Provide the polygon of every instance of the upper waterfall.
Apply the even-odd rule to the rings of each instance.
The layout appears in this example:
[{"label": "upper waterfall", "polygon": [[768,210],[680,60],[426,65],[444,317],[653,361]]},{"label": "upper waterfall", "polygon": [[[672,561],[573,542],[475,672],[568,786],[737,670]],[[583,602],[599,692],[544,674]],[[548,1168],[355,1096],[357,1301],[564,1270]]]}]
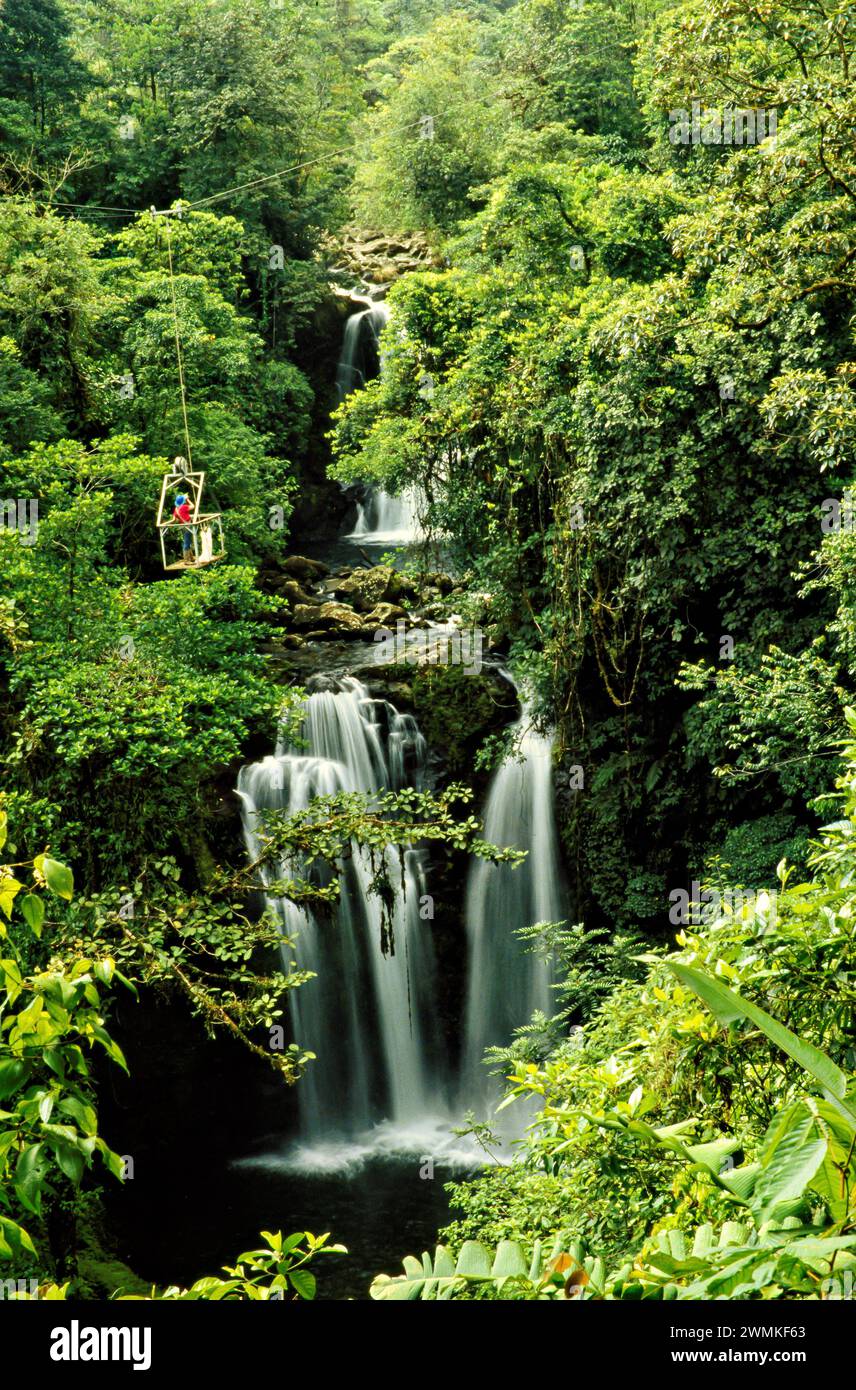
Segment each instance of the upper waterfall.
[{"label": "upper waterfall", "polygon": [[[364,497],[357,505],[357,517],[349,537],[371,544],[407,545],[418,541],[423,537],[420,515],[425,503],[416,487],[409,487],[396,496],[374,486],[368,486]],[[346,319],[336,379],[339,402],[353,391],[361,388],[381,369],[380,334],[389,320],[390,312],[385,301],[365,300],[366,308]]]},{"label": "upper waterfall", "polygon": [[339,400],[343,400],[351,391],[361,388],[371,376],[376,374],[379,364],[379,340],[381,331],[389,319],[389,309],[384,300],[376,301],[365,299],[366,308],[348,317],[345,324],[342,346],[338,364],[336,381]]}]

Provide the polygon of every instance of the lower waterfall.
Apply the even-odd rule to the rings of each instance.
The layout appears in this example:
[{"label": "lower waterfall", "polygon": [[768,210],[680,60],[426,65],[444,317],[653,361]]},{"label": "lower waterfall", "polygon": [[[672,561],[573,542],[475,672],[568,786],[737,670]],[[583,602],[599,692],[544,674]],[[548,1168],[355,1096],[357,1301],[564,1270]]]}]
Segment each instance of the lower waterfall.
[{"label": "lower waterfall", "polygon": [[[340,900],[329,917],[310,912],[283,898],[267,898],[286,935],[295,938],[296,967],[315,976],[289,995],[293,1034],[300,1047],[315,1054],[297,1088],[302,1149],[314,1162],[328,1163],[327,1154],[411,1148],[471,1161],[477,1151],[452,1139],[451,1128],[470,1109],[490,1121],[502,1087],[482,1063],[486,1047],[511,1043],[514,1029],[528,1022],[534,1011],[552,1012],[551,966],[514,935],[520,927],[564,918],[559,851],[553,808],[552,740],[531,730],[525,711],[516,729],[515,747],[492,778],[484,814],[484,839],[527,851],[527,859],[516,867],[473,860],[466,888],[466,999],[460,1067],[452,1106],[440,1026],[432,923],[419,915],[427,891],[422,850],[387,847],[384,855],[395,892],[391,910],[395,952],[385,956],[381,950],[382,903],[371,887],[373,872],[368,851],[358,849],[337,866]],[[307,808],[313,797],[345,791],[368,795],[424,783],[427,748],[414,718],[371,696],[356,678],[315,677],[316,688],[304,701],[300,747],[279,743],[274,754],[242,769],[237,783],[248,855],[259,855],[257,814],[271,808],[295,813]],[[515,1105],[497,1126],[505,1141],[518,1135],[527,1106]],[[300,876],[300,864],[281,864],[272,877]],[[312,866],[316,881],[328,882],[331,871]]]},{"label": "lower waterfall", "polygon": [[[420,919],[420,899],[425,891],[421,852],[387,847],[385,854],[391,882],[397,886],[391,912],[395,953],[385,956],[381,949],[381,900],[371,889],[373,872],[368,851],[360,849],[338,867],[341,899],[331,918],[324,920],[284,899],[269,898],[286,934],[296,935],[296,966],[317,976],[291,993],[293,1032],[300,1046],[317,1054],[298,1085],[302,1138],[311,1141],[359,1136],[381,1119],[409,1122],[445,1109],[445,1071],[436,1019],[434,955],[430,923]],[[241,770],[238,782],[248,854],[258,855],[257,813],[266,809],[304,810],[314,796],[346,791],[370,794],[422,783],[426,745],[412,716],[398,713],[388,702],[372,700],[360,682],[348,677],[306,698],[301,748],[278,745],[275,754]],[[301,871],[299,865],[282,865],[282,876]]]},{"label": "lower waterfall", "polygon": [[[552,740],[531,730],[525,711],[516,731],[514,750],[499,767],[490,786],[484,817],[484,837],[489,843],[526,850],[527,859],[516,867],[476,860],[470,868],[466,897],[466,921],[468,944],[467,995],[460,1090],[461,1108],[471,1108],[483,1119],[500,1098],[500,1084],[483,1064],[484,1050],[491,1045],[509,1045],[515,1029],[527,1023],[535,1010],[553,1013],[552,970],[548,961],[531,951],[514,933],[538,922],[563,920],[564,914],[559,849],[553,805]],[[512,1107],[506,1114],[514,1124],[517,1107]]]},{"label": "lower waterfall", "polygon": [[416,488],[406,488],[400,495],[393,495],[376,488],[369,488],[363,501],[357,505],[357,517],[350,538],[376,544],[383,543],[400,545],[419,542],[423,534],[419,518],[420,496]]}]

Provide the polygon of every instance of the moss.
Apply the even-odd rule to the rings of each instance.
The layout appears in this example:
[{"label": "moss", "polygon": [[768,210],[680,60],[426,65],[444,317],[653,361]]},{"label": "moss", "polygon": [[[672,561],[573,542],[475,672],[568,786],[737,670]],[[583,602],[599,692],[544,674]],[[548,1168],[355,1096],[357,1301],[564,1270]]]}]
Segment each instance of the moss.
[{"label": "moss", "polygon": [[512,713],[494,678],[485,673],[467,674],[461,665],[427,665],[415,667],[401,665],[387,668],[387,678],[408,683],[412,691],[412,710],[430,748],[444,757],[449,772],[454,775],[471,770],[475,749],[498,724],[506,722]]},{"label": "moss", "polygon": [[151,1294],[151,1284],[142,1279],[116,1255],[106,1224],[104,1210],[98,1194],[88,1193],[82,1199],[77,1215],[77,1275],[74,1281],[74,1297],[86,1300],[103,1301],[120,1292],[145,1296]]},{"label": "moss", "polygon": [[144,1281],[119,1259],[81,1255],[78,1262],[78,1288],[80,1297],[100,1301],[107,1300],[117,1293],[133,1294],[147,1297],[151,1292],[151,1284]]}]

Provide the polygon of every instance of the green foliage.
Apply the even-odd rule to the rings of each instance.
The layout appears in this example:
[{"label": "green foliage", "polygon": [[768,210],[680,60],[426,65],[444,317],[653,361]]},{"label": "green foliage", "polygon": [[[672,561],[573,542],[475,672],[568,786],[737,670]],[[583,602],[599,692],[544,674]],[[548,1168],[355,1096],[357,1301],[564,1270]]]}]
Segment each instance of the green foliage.
[{"label": "green foliage", "polygon": [[[464,1216],[447,1233],[448,1240],[555,1239],[567,1250],[569,1239],[602,1257],[611,1273],[600,1280],[589,1277],[582,1297],[813,1297],[850,1259],[856,1244],[854,1229],[854,1103],[852,1027],[856,1000],[856,962],[850,900],[856,826],[856,714],[847,713],[851,728],[837,794],[845,817],[825,828],[809,859],[813,876],[802,883],[781,863],[776,893],[745,894],[721,889],[703,920],[680,931],[677,952],[638,957],[648,973],[616,983],[588,1020],[541,1059],[505,1053],[510,1096],[537,1096],[541,1111],[510,1171],[486,1171],[477,1181],[450,1189]],[[541,928],[554,935],[556,948],[567,955],[566,931]],[[580,984],[571,972],[571,999],[578,999]],[[743,1230],[727,1226],[736,1213]]]},{"label": "green foliage", "polygon": [[[328,1244],[329,1234],[316,1236],[309,1232],[298,1232],[285,1237],[279,1232],[274,1233],[263,1231],[261,1235],[265,1243],[262,1247],[239,1254],[234,1267],[223,1266],[227,1279],[211,1276],[198,1280],[187,1290],[172,1285],[160,1292],[153,1290],[150,1298],[159,1301],[232,1301],[236,1300],[267,1301],[277,1300],[306,1301],[314,1299],[317,1285],[316,1275],[306,1267],[320,1255],[347,1254],[346,1247],[339,1244]],[[134,1295],[120,1295],[120,1298],[140,1298]]]},{"label": "green foliage", "polygon": [[485,729],[490,727],[496,717],[496,695],[493,683],[488,677],[465,671],[462,667],[450,664],[413,667],[388,666],[388,679],[406,681],[412,691],[413,713],[430,748],[437,750],[442,749],[450,776],[459,776],[471,767],[473,751]]},{"label": "green foliage", "polygon": [[37,545],[26,546],[13,534],[0,534],[0,564],[12,602],[17,634],[14,646],[0,648],[0,661],[6,668],[15,721],[5,734],[5,759],[13,790],[36,793],[55,805],[74,805],[81,827],[77,835],[66,822],[65,852],[85,858],[87,881],[108,868],[130,868],[142,852],[195,843],[202,787],[237,759],[251,733],[274,729],[283,696],[267,683],[256,643],[265,629],[260,621],[276,604],[256,590],[252,569],[225,565],[169,583],[128,587],[121,570],[108,565],[110,551],[126,535],[131,543],[144,516],[145,490],[157,481],[160,464],[135,454],[134,441],[119,436],[90,452],[73,442],[41,447],[15,467],[22,495],[42,495]]},{"label": "green foliage", "polygon": [[[855,777],[844,774],[844,811],[802,863],[856,685],[854,527],[819,528],[822,509],[854,477],[854,34],[849,14],[763,0],[546,0],[384,3],[379,0],[129,0],[119,9],[83,0],[7,0],[0,15],[0,498],[39,503],[33,543],[0,529],[0,745],[19,864],[0,877],[0,912],[12,951],[2,1035],[31,1050],[35,1079],[13,1090],[24,1192],[61,1202],[99,1148],[71,1111],[39,1112],[53,1083],[39,1054],[40,1028],[63,1028],[86,1060],[113,961],[130,980],[183,993],[198,1016],[253,1046],[299,979],[272,920],[250,921],[242,900],[254,886],[324,909],[335,895],[318,864],[367,845],[382,902],[391,894],[383,847],[419,836],[492,858],[458,790],[394,799],[335,798],[263,823],[260,861],[244,873],[216,864],[217,806],[239,760],[299,704],[272,686],[258,646],[280,605],[256,588],[256,566],[281,559],[300,472],[320,477],[334,347],[325,324],[335,237],[351,210],[360,227],[426,233],[434,267],[393,285],[381,376],[347,400],[334,417],[335,476],[424,490],[429,528],[471,588],[459,604],[532,689],[538,718],[557,727],[557,764],[582,766],[586,785],[559,809],[582,931],[540,923],[529,934],[558,955],[567,975],[557,1019],[535,1018],[490,1059],[544,1107],[516,1165],[456,1191],[465,1208],[451,1244],[476,1238],[463,1263],[442,1251],[383,1296],[812,1297],[849,1256],[852,1225],[835,1184],[847,1168],[854,976],[850,902]],[[160,578],[152,514],[166,460],[185,450],[172,308],[182,343],[192,455],[225,522],[229,563],[167,583]],[[452,775],[464,771],[489,712],[487,691],[436,669],[412,687],[422,731],[449,748]],[[204,1289],[218,1297],[310,1293],[312,1238],[275,1238]],[[777,138],[744,147],[675,143],[674,116],[693,102],[777,109]],[[694,873],[718,891],[719,912],[683,928],[676,956],[639,956],[639,932],[663,934],[670,891]],[[296,1049],[279,1059],[289,1081],[311,1060]],[[786,856],[775,896],[751,891]],[[718,1162],[742,1151],[735,1193]],[[68,1067],[59,1082],[88,1095],[88,1078]]]},{"label": "green foliage", "polygon": [[[285,1237],[279,1232],[261,1231],[264,1246],[238,1254],[235,1266],[223,1266],[223,1273],[229,1277],[208,1276],[201,1278],[188,1288],[171,1285],[159,1290],[153,1286],[149,1294],[117,1292],[115,1296],[119,1301],[311,1301],[315,1296],[317,1285],[316,1276],[307,1266],[320,1255],[347,1254],[346,1246],[328,1243],[328,1233],[316,1236],[309,1232],[298,1232]],[[69,1284],[44,1283],[39,1285],[35,1298],[64,1302],[69,1296]],[[13,1297],[27,1299],[32,1296],[28,1293],[16,1293]]]},{"label": "green foliage", "polygon": [[[98,1134],[90,1059],[96,1048],[124,1069],[122,1051],[104,1027],[103,993],[116,979],[127,985],[109,955],[78,956],[70,965],[52,960],[36,970],[28,969],[26,940],[20,940],[24,924],[38,941],[47,923],[52,896],[68,902],[74,893],[71,869],[44,854],[31,861],[0,865],[0,941],[4,950],[0,965],[0,1261],[38,1259],[37,1248],[24,1222],[41,1222],[49,1205],[62,1197],[67,1189],[76,1190],[97,1154],[113,1176],[122,1176],[122,1162]],[[7,813],[0,809],[0,851],[7,842]]]},{"label": "green foliage", "polygon": [[7,147],[24,157],[35,150],[42,159],[62,151],[67,134],[67,121],[76,115],[76,107],[92,83],[91,76],[75,58],[70,41],[71,27],[58,0],[6,0],[0,20],[0,88],[3,94],[0,116]]},{"label": "green foliage", "polygon": [[564,1281],[555,1272],[544,1269],[539,1248],[529,1261],[519,1244],[512,1241],[502,1241],[494,1252],[477,1242],[467,1241],[455,1260],[444,1246],[438,1246],[433,1260],[426,1252],[421,1262],[413,1257],[405,1257],[405,1274],[393,1277],[378,1275],[371,1287],[371,1298],[384,1301],[400,1301],[417,1299],[447,1301],[469,1284],[489,1284],[495,1289],[498,1297],[513,1297],[517,1291],[524,1291],[532,1298],[550,1297]]},{"label": "green foliage", "polygon": [[[594,924],[653,925],[670,885],[716,844],[723,828],[754,817],[758,787],[770,788],[796,817],[822,784],[824,755],[850,691],[852,526],[828,537],[814,571],[825,470],[852,475],[853,198],[851,32],[845,22],[833,53],[820,19],[709,0],[702,19],[684,6],[522,4],[505,15],[497,47],[482,39],[508,132],[491,177],[474,195],[479,210],[467,221],[455,210],[454,236],[444,244],[449,269],[408,278],[393,288],[383,378],[347,401],[335,424],[336,475],[422,485],[430,501],[428,519],[487,598],[490,632],[527,674],[569,757],[587,768],[589,792],[563,830]],[[740,102],[779,110],[778,139],[747,147],[678,146],[668,138],[668,117],[699,96],[709,108]],[[404,69],[378,126],[412,80]],[[710,763],[733,774],[709,787]],[[801,593],[792,581],[797,567],[809,578]],[[740,70],[740,92],[726,74]]]},{"label": "green foliage", "polygon": [[[367,151],[358,169],[355,194],[358,213],[373,224],[395,232],[416,229],[447,230],[471,209],[472,190],[492,174],[504,123],[493,94],[490,71],[485,59],[485,36],[471,18],[460,11],[440,16],[424,36],[402,39],[369,69],[369,75],[388,99],[365,119]],[[420,123],[425,114],[433,118],[433,131],[428,139]]]}]

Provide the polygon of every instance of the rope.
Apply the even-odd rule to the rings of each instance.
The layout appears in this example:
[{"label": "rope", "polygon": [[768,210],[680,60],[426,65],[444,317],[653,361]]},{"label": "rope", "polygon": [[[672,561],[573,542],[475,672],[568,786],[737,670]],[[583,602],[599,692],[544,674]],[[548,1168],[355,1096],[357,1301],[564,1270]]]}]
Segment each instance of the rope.
[{"label": "rope", "polygon": [[[177,208],[158,211],[153,207],[149,210],[153,216],[163,216],[166,228],[169,276],[177,362],[186,450],[188,464],[192,469],[192,454],[187,406],[187,397],[177,308],[170,222],[171,215],[181,216],[182,211],[205,207],[240,192],[276,181],[288,175],[352,152],[357,146],[352,144],[288,167],[273,174],[257,178],[190,203],[181,202]],[[131,210],[107,205],[86,205],[48,200],[32,199],[43,206],[133,217],[139,215]],[[421,125],[423,117],[399,126],[400,132]],[[5,195],[10,199],[16,195]]]},{"label": "rope", "polygon": [[166,217],[165,222],[167,237],[168,260],[178,371],[186,446],[188,464],[192,469],[192,457],[187,408],[186,391],[176,299],[170,224],[170,220]]}]

